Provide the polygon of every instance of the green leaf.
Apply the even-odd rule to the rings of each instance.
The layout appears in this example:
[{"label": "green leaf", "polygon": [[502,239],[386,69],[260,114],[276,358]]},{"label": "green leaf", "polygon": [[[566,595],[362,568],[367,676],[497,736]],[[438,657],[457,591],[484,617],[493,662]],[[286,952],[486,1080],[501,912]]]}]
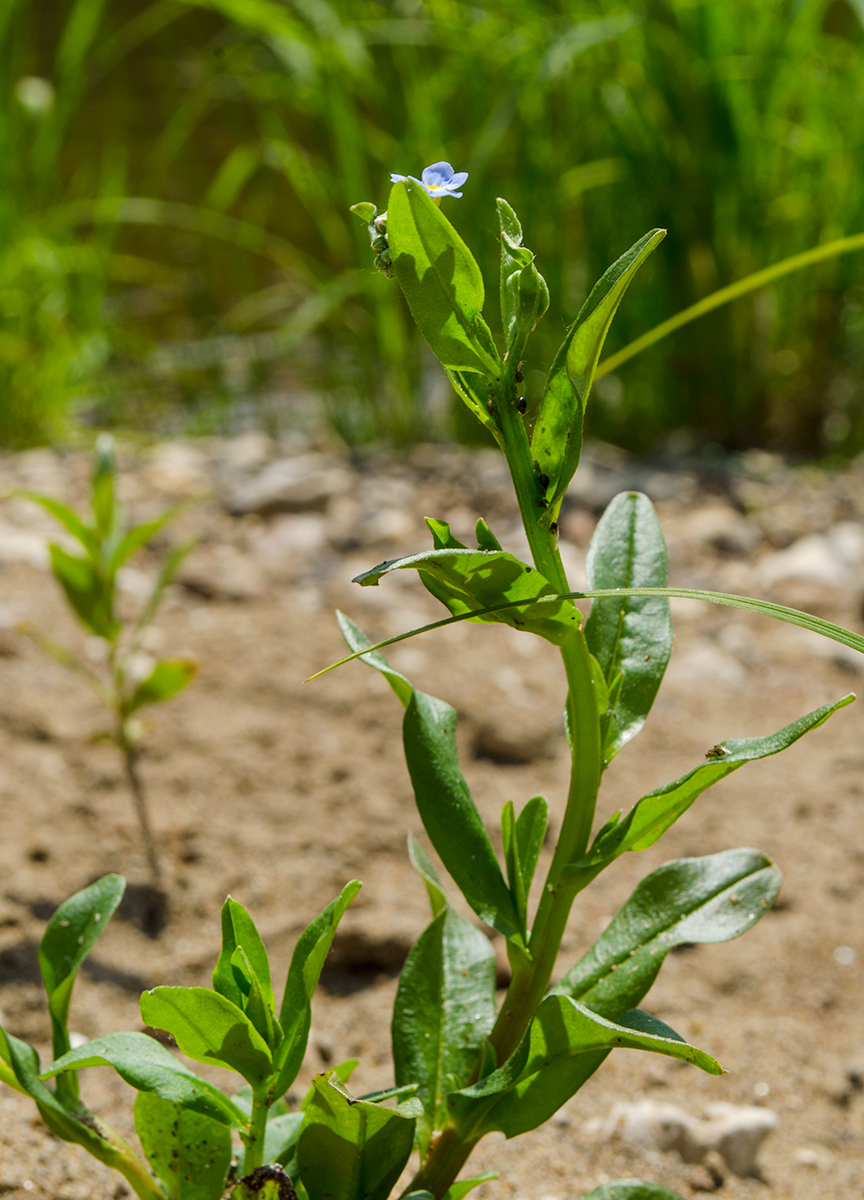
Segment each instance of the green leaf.
[{"label": "green leaf", "polygon": [[117,516],[114,481],[116,473],[115,450],[114,439],[108,434],[103,433],[98,436],[94,450],[94,467],[91,479],[91,499],[96,528],[101,539],[105,540],[114,532]]},{"label": "green leaf", "polygon": [[503,449],[502,436],[497,423],[489,409],[489,391],[485,380],[472,372],[462,372],[445,368],[446,373],[454,389],[472,413],[491,434]]},{"label": "green leaf", "polygon": [[[0,1059],[10,1067],[19,1087],[36,1102],[40,1116],[51,1131],[64,1141],[81,1145],[98,1160],[116,1168],[121,1157],[116,1148],[95,1132],[96,1124],[80,1120],[67,1109],[58,1096],[45,1085],[39,1076],[40,1067],[38,1054],[33,1048],[6,1032],[0,1026]],[[89,1117],[87,1110],[77,1103],[74,1110],[83,1117]]]},{"label": "green leaf", "polygon": [[419,813],[429,838],[447,870],[472,908],[482,920],[508,937],[520,933],[520,924],[513,898],[506,884],[486,830],[459,765],[455,734],[457,713],[445,702],[415,690],[405,712],[403,724],[403,738],[406,760]]},{"label": "green leaf", "polygon": [[92,633],[107,640],[112,640],[120,629],[113,616],[113,583],[103,578],[94,568],[90,561],[70,554],[57,544],[51,543],[49,547],[52,570],[74,611],[83,625]]},{"label": "green leaf", "polygon": [[[604,761],[607,765],[624,744],[639,732],[655,699],[672,650],[673,635],[669,603],[665,598],[645,598],[621,597],[594,600],[585,630],[588,647],[598,662],[611,696],[614,682],[622,676],[608,711],[601,715]],[[596,529],[588,551],[586,569],[590,588],[664,587],[668,581],[668,560],[662,531],[651,501],[641,493],[632,492],[618,494],[607,508]]]},{"label": "green leaf", "polygon": [[245,1014],[219,993],[203,988],[162,987],[143,992],[140,1002],[141,1015],[146,1023],[173,1034],[180,1051],[197,1062],[225,1067],[238,1072],[253,1086],[261,1085],[273,1072],[271,1052],[265,1041]]},{"label": "green leaf", "polygon": [[[49,920],[39,946],[39,964],[47,994],[52,1026],[54,1058],[64,1055],[70,1048],[67,1026],[70,1000],[77,973],[118,906],[125,890],[125,881],[120,875],[112,874],[102,878],[65,901]],[[77,1087],[73,1076],[66,1080],[62,1090],[71,1096],[77,1095]]]},{"label": "green leaf", "polygon": [[168,555],[163,563],[152,591],[138,620],[136,627],[138,631],[147,627],[152,621],[165,591],[172,581],[184,559],[197,544],[198,538],[191,538],[173,549]]},{"label": "green leaf", "polygon": [[326,1197],[330,1200],[385,1200],[409,1159],[413,1147],[415,1120],[394,1109],[352,1098],[335,1073],[317,1075],[304,1107],[305,1119],[300,1135],[297,1155],[300,1179],[311,1197]]},{"label": "green leaf", "polygon": [[464,1197],[481,1184],[499,1178],[495,1171],[484,1171],[473,1177],[455,1182],[444,1194],[443,1200],[463,1200]]},{"label": "green leaf", "polygon": [[149,1165],[164,1187],[170,1200],[221,1200],[232,1155],[231,1135],[229,1129],[201,1115],[164,1100],[152,1093],[139,1092],[134,1105],[135,1127]]},{"label": "green leaf", "polygon": [[377,208],[372,202],[360,202],[351,206],[349,210],[367,225],[371,223],[377,215]]},{"label": "green leaf", "polygon": [[[573,600],[615,598],[624,596],[643,597],[662,597],[692,599],[734,608],[777,619],[789,624],[811,631],[864,654],[864,636],[805,612],[770,602],[732,594],[680,588],[633,588],[629,589],[595,589],[561,594],[561,598]],[[368,650],[370,656],[389,646],[412,638],[421,634],[449,626],[471,618],[471,614],[459,614],[430,623],[369,645]],[[364,651],[357,651],[313,674],[307,681],[313,680],[361,656]],[[515,608],[526,602],[516,602]]]},{"label": "green leaf", "polygon": [[600,353],[613,317],[628,286],[638,269],[665,236],[665,230],[656,229],[648,233],[610,267],[594,287],[570,329],[554,360],[548,376],[532,438],[531,447],[538,475],[549,480],[544,494],[547,505],[541,519],[547,527],[557,519],[563,497],[578,465],[581,454],[584,414]]},{"label": "green leaf", "polygon": [[536,269],[533,253],[522,245],[522,228],[514,211],[505,200],[498,198],[496,202],[499,217],[500,239],[500,282],[502,322],[509,354],[520,357],[528,336],[549,307],[549,294],[546,282]]},{"label": "green leaf", "polygon": [[421,185],[410,181],[394,184],[388,206],[388,239],[396,275],[418,328],[445,368],[495,375],[502,368],[481,313],[484,300],[484,287],[479,267],[464,242]]},{"label": "green leaf", "polygon": [[179,693],[190,682],[197,672],[197,664],[189,660],[175,659],[160,661],[148,677],[141,681],[137,686],[126,706],[127,715],[148,704],[164,701]]},{"label": "green leaf", "polygon": [[283,1038],[275,1057],[275,1068],[278,1073],[273,1089],[273,1095],[282,1095],[291,1085],[299,1072],[305,1053],[311,1021],[311,1001],[338,925],[345,911],[362,886],[359,881],[351,881],[342,891],[304,931],[296,943],[289,968],[279,1016]]},{"label": "green leaf", "polygon": [[125,1082],[140,1091],[152,1092],[162,1099],[234,1128],[243,1128],[247,1119],[243,1111],[233,1104],[218,1087],[201,1078],[153,1038],[141,1033],[128,1032],[110,1034],[86,1043],[72,1050],[50,1065],[43,1073],[42,1078],[48,1079],[70,1069],[80,1070],[89,1067],[112,1066]]},{"label": "green leaf", "polygon": [[252,919],[243,906],[229,896],[224,903],[221,914],[222,934],[222,949],[212,976],[213,988],[240,1008],[248,993],[248,985],[244,988],[239,984],[231,967],[231,959],[238,946],[243,949],[254,972],[271,1011],[275,1013],[275,998],[272,989],[269,960],[264,944]]},{"label": "green leaf", "polygon": [[53,516],[81,545],[90,559],[98,561],[99,551],[99,542],[94,530],[85,524],[83,520],[69,507],[49,497],[24,489],[16,489],[15,495],[28,499],[38,504]]},{"label": "green leaf", "polygon": [[[507,936],[520,933],[518,913],[483,824],[460,768],[455,738],[456,712],[444,702],[418,691],[378,653],[361,654],[363,661],[383,674],[406,709],[403,725],[403,739],[407,763],[420,816],[429,837],[442,862],[478,916]],[[347,644],[361,650],[368,640],[354,623],[340,614],[340,624]],[[449,527],[441,521],[443,529],[449,537]]]},{"label": "green leaf", "polygon": [[107,570],[113,574],[121,566],[140,548],[149,542],[166,526],[190,506],[190,500],[184,500],[170,507],[157,518],[128,530],[121,539],[109,559]]},{"label": "green leaf", "polygon": [[[363,662],[379,671],[386,679],[404,707],[409,703],[414,690],[409,680],[399,672],[379,653],[360,654]],[[336,618],[345,641],[352,651],[359,652],[372,645],[370,640],[353,620],[339,610],[336,610]]]},{"label": "green leaf", "polygon": [[528,801],[517,819],[512,801],[507,802],[502,810],[501,827],[508,882],[520,917],[523,939],[526,934],[527,911],[528,897],[545,831],[548,818],[548,807],[544,798],[537,796]]},{"label": "green leaf", "polygon": [[681,1196],[659,1185],[633,1180],[623,1180],[604,1184],[584,1195],[580,1200],[684,1200]]},{"label": "green leaf", "polygon": [[616,1023],[604,1019],[565,995],[550,995],[541,1003],[522,1046],[514,1057],[523,1066],[515,1079],[507,1064],[477,1084],[447,1096],[447,1106],[462,1134],[472,1137],[498,1129],[509,1138],[533,1129],[548,1120],[590,1077],[611,1050],[618,1047],[650,1051],[688,1062],[711,1074],[722,1074],[722,1068],[711,1056],[686,1043],[664,1023],[636,1009],[622,1015]]},{"label": "green leaf", "polygon": [[669,951],[678,944],[717,943],[734,939],[753,927],[770,909],[780,891],[783,876],[771,860],[756,850],[742,848],[702,857],[680,859],[667,863],[642,880],[599,939],[551,990],[555,994],[568,995],[600,1015],[612,1020],[639,1004],[651,987]]},{"label": "green leaf", "polygon": [[499,219],[500,241],[500,298],[502,325],[509,350],[515,335],[516,317],[516,305],[514,291],[510,284],[511,277],[533,262],[534,254],[522,244],[523,230],[515,212],[505,200],[498,198],[496,204]]},{"label": "green leaf", "polygon": [[449,906],[440,912],[415,943],[402,971],[393,1010],[392,1039],[396,1085],[416,1084],[424,1113],[418,1127],[421,1155],[425,1153],[433,1130],[442,1128],[446,1115],[444,1095],[466,1083],[475,1067],[482,1042],[487,1038],[495,1022],[495,953],[487,937]]},{"label": "green leaf", "polygon": [[759,738],[728,739],[708,750],[705,762],[684,776],[642,797],[624,818],[616,822],[610,820],[599,833],[585,858],[573,867],[591,869],[611,861],[627,851],[641,851],[653,845],[672,824],[679,819],[701,793],[745,764],[773,755],[789,747],[808,732],[820,726],[832,715],[856,699],[852,693],[833,703],[823,706],[771,735]]},{"label": "green leaf", "polygon": [[[502,551],[442,548],[384,562],[352,580],[362,586],[377,586],[381,578],[395,570],[417,570],[425,587],[455,615],[471,614],[468,619],[484,623],[504,623],[516,629],[534,633],[559,646],[580,625],[581,615],[569,600],[556,600],[557,592],[535,568]],[[488,611],[499,604],[502,611]]]},{"label": "green leaf", "polygon": [[433,863],[422,846],[409,831],[408,838],[408,850],[410,863],[423,879],[429,896],[433,917],[437,915],[447,907],[448,902]]}]

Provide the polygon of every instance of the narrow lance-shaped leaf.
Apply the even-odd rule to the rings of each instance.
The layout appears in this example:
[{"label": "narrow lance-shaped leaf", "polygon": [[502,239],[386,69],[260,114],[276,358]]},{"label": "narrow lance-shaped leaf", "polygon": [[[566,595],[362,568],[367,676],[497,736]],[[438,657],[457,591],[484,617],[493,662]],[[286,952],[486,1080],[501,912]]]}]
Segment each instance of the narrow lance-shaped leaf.
[{"label": "narrow lance-shaped leaf", "polygon": [[77,616],[86,629],[97,636],[111,641],[116,635],[119,627],[113,616],[113,586],[97,572],[90,560],[71,555],[57,544],[51,544],[49,548],[52,570]]},{"label": "narrow lance-shaped leaf", "polygon": [[388,205],[387,230],[390,250],[396,275],[418,328],[444,367],[459,371],[472,371],[493,375],[500,370],[500,360],[481,314],[484,300],[483,280],[476,262],[462,239],[422,186],[410,180],[393,185]]},{"label": "narrow lance-shaped leaf", "polygon": [[541,1003],[526,1037],[527,1055],[518,1077],[514,1080],[507,1064],[479,1083],[447,1097],[451,1118],[468,1137],[499,1129],[509,1138],[530,1130],[545,1122],[583,1085],[611,1050],[617,1047],[646,1050],[691,1063],[711,1074],[722,1074],[722,1068],[710,1055],[692,1046],[662,1022],[636,1009],[624,1014],[615,1022],[608,1021],[566,996],[552,994]]},{"label": "narrow lance-shaped leaf", "polygon": [[279,1016],[283,1039],[275,1055],[274,1065],[277,1073],[273,1088],[273,1095],[282,1095],[294,1081],[301,1067],[306,1048],[311,1021],[311,1000],[317,986],[324,963],[340,920],[347,908],[362,886],[359,881],[351,881],[342,891],[304,931],[296,943],[289,968]]},{"label": "narrow lance-shaped leaf", "polygon": [[[455,615],[478,613],[467,618],[483,623],[504,623],[516,629],[536,634],[560,646],[580,624],[581,615],[569,600],[556,600],[556,589],[534,568],[502,550],[473,550],[451,546],[384,562],[356,577],[353,581],[363,586],[376,586],[384,576],[395,570],[417,570],[425,587]],[[501,612],[479,612],[501,604]],[[519,607],[506,607],[515,603]],[[444,522],[436,522],[447,528]]]},{"label": "narrow lance-shaped leaf", "polygon": [[173,1035],[181,1051],[193,1060],[210,1065],[222,1066],[238,1072],[253,1086],[261,1085],[273,1072],[273,1063],[269,1047],[247,1016],[237,1007],[218,993],[208,989],[162,986],[143,993],[140,1002],[141,1015],[146,1023]]},{"label": "narrow lance-shaped leaf", "polygon": [[749,930],[769,911],[780,890],[782,875],[776,866],[760,852],[746,848],[725,851],[709,856],[679,859],[665,864],[642,880],[597,941],[552,989],[552,993],[567,995],[611,1021],[638,1005],[649,991],[669,951],[680,944],[728,942]]},{"label": "narrow lance-shaped leaf", "polygon": [[[813,632],[864,654],[864,636],[808,613],[771,602],[730,594],[693,589],[668,587],[660,589],[595,589],[562,593],[561,598],[576,600],[605,598],[609,596],[619,598],[623,595],[638,596],[655,596],[696,600],[739,609],[779,620]],[[441,619],[369,645],[368,654],[374,654],[389,646],[428,632],[453,625],[472,618],[471,614],[461,614]],[[358,650],[310,676],[308,681],[315,679],[365,654],[366,650]],[[520,607],[523,602],[518,602],[512,607]]]},{"label": "narrow lance-shaped leaf", "polygon": [[239,985],[234,971],[231,967],[232,956],[238,947],[243,948],[271,1010],[275,1012],[275,1001],[271,981],[269,959],[263,942],[252,918],[242,905],[229,896],[223,905],[221,916],[222,934],[222,949],[212,975],[214,989],[241,1008],[249,987],[244,991]]},{"label": "narrow lance-shaped leaf", "polygon": [[[39,963],[47,995],[52,1024],[53,1053],[56,1059],[70,1049],[67,1025],[70,1000],[77,973],[118,906],[125,890],[125,881],[121,876],[113,874],[104,877],[71,897],[58,908],[48,923],[39,946]],[[78,1093],[74,1075],[69,1075],[60,1086],[60,1093],[73,1099]]]},{"label": "narrow lance-shaped leaf", "polygon": [[420,1150],[424,1154],[433,1130],[442,1128],[446,1114],[443,1105],[445,1093],[466,1083],[476,1063],[481,1044],[490,1033],[495,1020],[495,952],[487,937],[448,906],[433,920],[414,945],[402,971],[393,1011],[392,1032],[394,1069],[397,1085],[416,1084],[424,1112],[419,1125]]},{"label": "narrow lance-shaped leaf", "polygon": [[528,801],[516,818],[513,802],[507,802],[502,810],[501,825],[503,847],[509,884],[521,921],[521,933],[524,939],[527,932],[527,909],[528,897],[548,818],[548,811],[545,798],[537,796]]},{"label": "narrow lance-shaped leaf", "polygon": [[134,1109],[135,1128],[148,1162],[171,1200],[221,1200],[232,1155],[231,1130],[205,1117],[164,1100],[152,1093],[140,1092],[136,1098]]},{"label": "narrow lance-shaped leaf", "polygon": [[356,1099],[349,1094],[334,1072],[315,1076],[311,1092],[304,1105],[305,1119],[300,1135],[297,1154],[300,1179],[311,1197],[327,1196],[329,1200],[385,1200],[409,1159],[414,1143],[414,1118],[395,1109]]},{"label": "narrow lance-shaped leaf", "polygon": [[164,1100],[198,1113],[222,1124],[241,1129],[246,1124],[247,1117],[218,1087],[202,1079],[180,1060],[153,1038],[142,1033],[129,1032],[110,1034],[86,1043],[69,1052],[48,1067],[41,1075],[45,1080],[71,1069],[78,1070],[90,1067],[112,1066],[126,1083],[140,1091],[152,1092]]},{"label": "narrow lance-shaped leaf", "polygon": [[[362,659],[383,674],[405,707],[403,738],[407,763],[421,820],[438,855],[468,902],[480,918],[509,937],[519,933],[519,918],[487,833],[460,768],[455,738],[456,712],[446,703],[417,690],[380,655],[370,654]],[[340,622],[344,638],[352,649],[361,650],[369,641],[354,623],[344,616]]]},{"label": "narrow lance-shaped leaf", "polygon": [[[587,645],[599,664],[610,696],[608,712],[601,716],[604,761],[607,765],[624,744],[639,732],[654,701],[671,654],[673,636],[669,602],[663,597],[621,597],[594,600],[585,628]],[[591,588],[664,587],[668,581],[668,558],[662,532],[651,501],[639,492],[620,493],[607,508],[596,529],[588,551],[586,570]]]},{"label": "narrow lance-shaped leaf", "polygon": [[557,519],[563,497],[578,465],[581,454],[584,413],[602,347],[613,317],[629,284],[641,265],[665,236],[665,230],[657,229],[649,232],[609,268],[591,291],[555,358],[549,373],[532,437],[531,447],[541,485],[541,497],[547,506],[541,519],[547,527]]},{"label": "narrow lance-shaped leaf", "polygon": [[424,880],[429,897],[433,917],[437,916],[441,911],[447,907],[448,901],[433,863],[413,834],[409,833],[408,838],[408,851],[411,864]]},{"label": "narrow lance-shaped leaf", "polygon": [[623,819],[611,818],[597,836],[587,855],[574,869],[590,869],[607,863],[628,851],[640,851],[652,846],[673,823],[679,819],[702,792],[746,763],[764,758],[786,749],[808,732],[820,726],[836,712],[855,700],[854,694],[849,694],[835,702],[824,706],[767,737],[730,739],[718,744],[707,752],[705,762],[684,776],[642,797]]},{"label": "narrow lance-shaped leaf", "polygon": [[88,557],[95,562],[98,558],[98,540],[94,531],[72,509],[58,501],[26,489],[19,489],[14,494],[38,504],[54,517],[81,545]]},{"label": "narrow lance-shaped leaf", "polygon": [[35,1101],[41,1118],[52,1132],[63,1141],[82,1145],[93,1157],[111,1167],[122,1170],[137,1161],[127,1146],[115,1144],[96,1132],[96,1122],[81,1104],[74,1105],[75,1115],[63,1104],[58,1096],[46,1086],[39,1075],[40,1067],[37,1051],[0,1028],[0,1058],[11,1067],[19,1088]]},{"label": "narrow lance-shaped leaf", "polygon": [[150,674],[138,684],[126,706],[127,716],[145,705],[164,701],[172,697],[185,688],[197,672],[197,665],[189,660],[174,659],[160,661]]}]

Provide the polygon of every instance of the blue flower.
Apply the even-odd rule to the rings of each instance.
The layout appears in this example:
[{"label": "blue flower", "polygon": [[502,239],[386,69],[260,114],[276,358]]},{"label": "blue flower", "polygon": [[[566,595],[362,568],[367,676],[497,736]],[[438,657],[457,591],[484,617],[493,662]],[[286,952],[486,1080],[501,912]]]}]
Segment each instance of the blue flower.
[{"label": "blue flower", "polygon": [[410,178],[421,184],[433,200],[438,201],[445,196],[461,197],[463,192],[454,190],[463,185],[469,176],[467,172],[454,173],[452,166],[447,162],[438,162],[424,169],[420,180],[393,173],[390,177],[392,182],[403,182]]}]

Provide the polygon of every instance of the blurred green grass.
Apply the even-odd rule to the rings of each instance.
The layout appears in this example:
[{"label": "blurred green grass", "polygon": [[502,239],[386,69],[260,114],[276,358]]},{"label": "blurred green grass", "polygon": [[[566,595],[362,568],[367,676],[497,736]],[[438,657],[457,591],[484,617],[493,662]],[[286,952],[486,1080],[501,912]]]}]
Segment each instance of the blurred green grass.
[{"label": "blurred green grass", "polygon": [[[469,434],[413,329],[395,286],[372,271],[366,233],[346,209],[360,199],[385,204],[390,171],[414,174],[440,157],[471,173],[462,201],[448,201],[448,214],[477,253],[488,280],[496,279],[495,195],[513,203],[550,286],[552,308],[535,337],[525,379],[532,389],[595,277],[648,227],[665,225],[670,235],[621,310],[608,349],[612,351],[708,293],[781,258],[864,227],[864,5],[858,0],[639,0],[631,4],[578,0],[175,0],[0,0],[0,445],[24,445],[64,437],[74,421],[158,428],[220,429],[245,414],[275,425],[301,418],[290,397],[320,393],[330,425],[350,444]],[[851,255],[794,275],[701,319],[598,382],[588,418],[593,434],[640,451],[682,430],[732,449],[760,444],[810,456],[864,450],[864,257]]]}]

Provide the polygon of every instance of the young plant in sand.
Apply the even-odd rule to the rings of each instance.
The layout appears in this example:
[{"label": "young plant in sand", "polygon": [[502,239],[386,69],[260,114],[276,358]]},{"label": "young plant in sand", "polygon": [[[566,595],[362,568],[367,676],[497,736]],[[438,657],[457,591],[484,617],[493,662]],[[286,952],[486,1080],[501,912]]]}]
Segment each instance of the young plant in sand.
[{"label": "young plant in sand", "polygon": [[[38,951],[51,1021],[54,1062],[42,1071],[36,1049],[0,1028],[0,1082],[33,1099],[44,1122],[62,1140],[78,1144],[103,1163],[119,1171],[140,1200],[220,1200],[227,1182],[243,1176],[233,1193],[237,1200],[292,1200],[291,1171],[302,1162],[311,1195],[323,1195],[330,1166],[331,1110],[341,1103],[365,1131],[382,1135],[360,1173],[370,1195],[387,1195],[412,1147],[417,1103],[388,1108],[380,1102],[414,1090],[404,1088],[350,1102],[344,1085],[357,1063],[352,1059],[316,1081],[301,1112],[290,1112],[282,1097],[297,1077],[305,1053],[311,1021],[311,999],[338,923],[361,884],[350,882],[299,937],[294,949],[278,1013],[267,953],[250,915],[229,896],[222,909],[222,949],[212,974],[213,989],[164,986],[143,993],[139,1006],[143,1023],[169,1032],[187,1058],[238,1074],[232,1095],[202,1078],[153,1038],[139,1032],[109,1034],[72,1048],[67,1020],[75,977],[120,902],[126,883],[119,875],[108,875],[67,900],[50,919]],[[110,1066],[138,1092],[134,1108],[135,1128],[149,1168],[111,1127],[89,1110],[81,1099],[78,1072],[85,1067]]]},{"label": "young plant in sand", "polygon": [[[39,504],[58,521],[77,544],[74,554],[56,542],[49,545],[51,569],[78,621],[101,648],[102,670],[88,664],[29,623],[19,627],[50,655],[89,684],[109,712],[112,723],[106,735],[120,750],[147,858],[153,899],[164,907],[163,871],[149,816],[145,788],[139,767],[144,727],[139,714],[148,706],[171,699],[191,681],[197,666],[185,658],[170,658],[155,662],[143,651],[146,634],[154,619],[166,589],[194,541],[183,542],[166,556],[150,593],[136,617],[127,619],[117,602],[118,573],[138,550],[145,546],[187,506],[177,504],[149,522],[129,527],[116,493],[116,464],[113,438],[102,433],[95,444],[89,514],[81,515],[53,498],[28,491],[17,493]],[[160,918],[154,911],[153,921],[158,926]]]},{"label": "young plant in sand", "polygon": [[[397,179],[386,215],[369,203],[354,207],[368,224],[380,266],[396,276],[422,332],[465,402],[495,437],[508,461],[534,563],[506,553],[483,519],[477,523],[477,550],[462,545],[443,521],[429,519],[432,550],[381,564],[356,580],[373,586],[394,570],[412,570],[451,613],[435,626],[459,621],[500,622],[553,643],[561,653],[572,770],[569,791],[555,818],[560,832],[547,873],[532,904],[532,887],[547,829],[547,802],[539,795],[501,810],[501,864],[458,764],[454,709],[416,687],[384,658],[375,646],[348,617],[338,616],[352,655],[383,674],[404,707],[403,744],[421,820],[438,857],[480,922],[504,936],[513,976],[502,1004],[496,1001],[494,952],[487,934],[453,908],[429,854],[411,837],[408,852],[429,894],[433,918],[405,961],[392,1020],[394,1088],[357,1099],[346,1088],[353,1061],[316,1076],[299,1111],[291,1112],[282,1098],[299,1071],[308,1038],[311,998],[338,921],[359,885],[352,882],[302,934],[294,951],[278,1016],[265,949],[248,913],[230,897],[222,911],[222,950],[213,973],[213,988],[158,987],[141,997],[142,1020],[171,1034],[187,1058],[239,1072],[247,1085],[230,1098],[142,1033],[110,1034],[71,1050],[66,1022],[73,977],[120,898],[122,880],[110,875],[71,899],[51,920],[39,951],[53,1025],[55,1061],[40,1073],[37,1052],[8,1034],[0,1034],[0,1080],[33,1098],[50,1129],[119,1170],[143,1200],[219,1200],[229,1182],[234,1200],[386,1200],[417,1149],[419,1162],[402,1200],[460,1200],[490,1174],[457,1179],[474,1146],[490,1131],[518,1136],[543,1124],[586,1083],[616,1046],[665,1055],[720,1075],[714,1058],[638,1007],[676,944],[725,942],[747,931],[770,909],[782,883],[777,867],[758,850],[746,848],[668,862],[643,879],[594,945],[553,983],[563,931],[578,895],[620,856],[651,847],[708,787],[751,762],[782,751],[855,698],[847,695],[768,736],[726,739],[711,747],[689,772],[610,816],[592,837],[600,783],[612,758],[641,730],[657,693],[672,649],[666,550],[656,515],[646,496],[627,492],[615,498],[595,531],[587,562],[591,591],[570,592],[556,544],[557,512],[578,463],[585,406],[606,332],[629,281],[664,234],[652,231],[608,270],[590,294],[550,368],[543,396],[531,404],[519,394],[528,337],[546,308],[546,289],[511,208],[500,199],[503,355],[482,317],[483,282],[474,259],[434,201],[461,185],[447,163],[424,171],[424,180]],[[109,1064],[137,1090],[136,1128],[152,1172],[79,1101],[77,1071]],[[864,638],[801,613],[736,597],[688,593],[769,613],[820,631],[864,652]],[[601,1186],[582,1200],[681,1200],[655,1184],[623,1181]],[[581,595],[596,599],[587,621],[573,603]],[[232,1167],[232,1130],[241,1144]]]}]

